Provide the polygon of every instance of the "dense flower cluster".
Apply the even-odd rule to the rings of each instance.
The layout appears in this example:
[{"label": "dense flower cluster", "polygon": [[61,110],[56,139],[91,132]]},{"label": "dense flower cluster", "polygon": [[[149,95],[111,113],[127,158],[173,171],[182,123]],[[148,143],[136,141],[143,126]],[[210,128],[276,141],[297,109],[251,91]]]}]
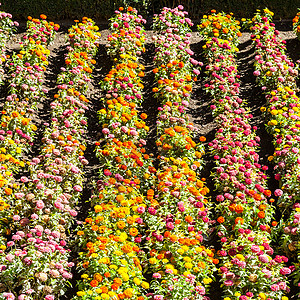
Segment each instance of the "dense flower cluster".
[{"label": "dense flower cluster", "polygon": [[[181,5],[174,9],[164,8],[159,16],[155,16],[154,27],[156,34],[153,38],[156,47],[154,61],[156,66],[154,70],[157,87],[152,88],[160,102],[157,125],[159,164],[157,175],[156,188],[154,194],[148,196],[149,205],[148,209],[147,224],[149,228],[148,245],[150,251],[149,268],[152,273],[151,287],[155,292],[147,295],[153,299],[204,299],[210,283],[214,266],[218,261],[214,259],[214,254],[212,250],[205,247],[203,243],[205,237],[209,235],[208,228],[210,221],[208,217],[209,205],[206,195],[209,191],[205,184],[204,179],[199,180],[199,172],[203,166],[201,158],[204,153],[203,146],[194,141],[194,133],[196,129],[188,119],[187,113],[193,82],[199,73],[196,66],[201,64],[190,56],[194,54],[190,48],[191,22]],[[204,136],[200,140],[205,141]]]},{"label": "dense flower cluster", "polygon": [[254,65],[255,69],[254,74],[257,78],[258,83],[262,88],[267,102],[266,107],[262,107],[260,111],[265,112],[268,119],[266,127],[268,132],[273,136],[273,143],[275,150],[273,155],[269,157],[269,160],[274,162],[275,178],[279,181],[280,189],[275,190],[275,194],[278,198],[278,205],[281,210],[283,218],[285,221],[283,231],[284,231],[282,248],[290,255],[298,258],[297,270],[295,280],[295,285],[300,286],[300,271],[299,264],[300,246],[299,242],[300,224],[299,214],[300,202],[298,191],[300,187],[300,161],[299,157],[300,143],[300,115],[299,111],[300,103],[298,96],[296,94],[296,78],[298,75],[298,71],[291,59],[287,57],[286,52],[285,42],[278,37],[279,33],[272,22],[273,13],[266,9],[262,12],[258,12],[252,20],[253,24],[251,28],[252,33],[251,37],[255,46],[255,61]]},{"label": "dense flower cluster", "polygon": [[[143,300],[145,292],[149,287],[143,276],[141,262],[142,252],[140,246],[145,225],[144,215],[146,208],[144,195],[151,194],[155,168],[152,167],[150,157],[145,152],[145,137],[149,128],[145,125],[146,114],[139,115],[137,108],[142,101],[142,92],[143,86],[141,79],[144,75],[144,66],[139,63],[138,55],[142,53],[144,48],[144,30],[140,24],[145,22],[136,10],[129,7],[125,11],[121,7],[111,19],[112,36],[108,38],[109,42],[109,52],[114,58],[116,63],[101,84],[106,95],[103,101],[104,108],[100,110],[99,115],[103,127],[102,131],[103,137],[102,141],[96,143],[96,153],[102,166],[101,175],[91,199],[93,210],[77,232],[79,243],[81,247],[79,269],[82,275],[78,285],[79,290],[75,299],[134,299]],[[120,40],[127,46],[123,49],[119,48]]]},{"label": "dense flower cluster", "polygon": [[111,18],[110,27],[112,34],[108,36],[108,54],[114,57],[121,54],[127,54],[129,53],[134,56],[138,56],[145,52],[144,42],[145,40],[143,24],[147,22],[142,16],[138,14],[137,10],[131,7],[124,11],[123,7],[119,7],[120,11],[112,20]]},{"label": "dense flower cluster", "polygon": [[83,155],[85,148],[83,135],[87,124],[84,114],[87,109],[87,100],[84,94],[90,81],[90,74],[95,63],[94,56],[96,52],[99,36],[97,32],[98,28],[89,18],[83,18],[82,22],[78,23],[70,28],[68,38],[69,45],[65,60],[65,65],[58,77],[58,91],[51,105],[51,124],[45,124],[46,127],[42,141],[44,145],[38,157],[32,159],[29,168],[30,175],[21,177],[22,186],[18,192],[14,193],[14,203],[15,213],[12,217],[14,231],[10,240],[5,245],[1,245],[0,261],[1,269],[0,276],[1,292],[0,299],[6,299],[30,300],[37,299],[53,300],[63,294],[72,275],[70,271],[74,263],[69,262],[69,251],[67,243],[67,234],[74,218],[77,214],[75,207],[82,190],[83,180],[83,167],[87,162]]},{"label": "dense flower cluster", "polygon": [[4,80],[4,72],[5,74],[4,67],[5,63],[7,59],[6,53],[6,49],[5,47],[7,42],[12,35],[16,28],[19,24],[16,22],[12,21],[12,15],[8,13],[1,11],[0,12],[0,48],[1,52],[0,57],[0,85],[2,85]]},{"label": "dense flower cluster", "polygon": [[[270,245],[270,224],[273,214],[273,209],[267,199],[272,194],[267,188],[265,170],[259,163],[258,147],[259,138],[255,133],[256,128],[251,126],[249,122],[252,116],[239,95],[239,77],[237,69],[236,56],[239,31],[235,30],[239,24],[232,16],[221,13],[217,14],[213,10],[212,15],[204,18],[199,28],[206,42],[204,48],[208,63],[206,69],[209,76],[208,81],[205,85],[206,90],[211,94],[213,103],[211,106],[218,128],[215,138],[209,145],[214,156],[216,166],[213,175],[218,194],[216,200],[220,203],[216,205],[217,221],[217,233],[223,246],[218,253],[221,259],[221,266],[219,270],[226,300],[233,299],[281,299],[284,294],[289,291],[284,275],[291,273],[291,270],[283,266],[283,261],[287,261],[286,257],[278,257],[272,259],[273,250]],[[220,28],[225,27],[235,28],[234,33],[228,31],[228,38],[223,30],[221,40],[213,32],[214,24],[225,23],[226,27],[220,24]],[[207,25],[207,19],[212,21]]]},{"label": "dense flower cluster", "polygon": [[200,25],[198,27],[201,32],[201,34],[207,37],[215,37],[219,39],[224,39],[229,41],[231,45],[237,46],[239,43],[239,37],[242,35],[240,31],[240,23],[232,17],[232,13],[228,14],[222,13],[216,13],[216,10],[212,10],[210,15],[204,15]]},{"label": "dense flower cluster", "polygon": [[32,118],[36,109],[36,105],[47,91],[43,86],[44,78],[44,72],[48,63],[47,59],[50,53],[47,47],[59,26],[51,22],[46,21],[46,16],[42,15],[42,20],[29,18],[27,25],[27,30],[20,43],[21,49],[19,53],[14,53],[8,62],[10,82],[9,89],[9,93],[2,109],[0,135],[0,159],[1,163],[0,178],[0,194],[2,198],[0,201],[0,216],[6,220],[1,226],[2,234],[10,233],[9,223],[13,213],[15,200],[14,193],[18,192],[18,185],[14,178],[13,173],[17,171],[25,165],[21,158],[26,154],[33,144],[33,140],[37,127],[32,123]]},{"label": "dense flower cluster", "polygon": [[300,38],[300,10],[294,18],[293,21],[293,29],[296,34],[299,40]]}]

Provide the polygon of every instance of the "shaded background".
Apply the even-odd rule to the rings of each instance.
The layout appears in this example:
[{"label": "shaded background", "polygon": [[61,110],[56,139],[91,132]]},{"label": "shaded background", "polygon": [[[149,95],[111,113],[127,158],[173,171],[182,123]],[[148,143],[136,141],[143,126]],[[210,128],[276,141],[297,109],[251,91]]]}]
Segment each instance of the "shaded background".
[{"label": "shaded background", "polygon": [[233,12],[237,18],[248,17],[252,17],[256,9],[262,9],[267,7],[275,13],[274,18],[278,20],[291,19],[297,14],[297,8],[300,8],[300,0],[180,0],[119,0],[115,1],[111,0],[2,0],[2,4],[1,9],[12,14],[14,19],[25,20],[27,16],[38,17],[41,13],[45,14],[52,20],[61,20],[80,19],[84,16],[91,17],[97,21],[105,22],[119,6],[132,6],[138,9],[144,18],[148,19],[152,18],[153,14],[159,12],[163,6],[172,7],[182,4],[189,13],[189,16],[194,20],[200,20],[203,14],[208,13],[212,8],[218,11]]}]

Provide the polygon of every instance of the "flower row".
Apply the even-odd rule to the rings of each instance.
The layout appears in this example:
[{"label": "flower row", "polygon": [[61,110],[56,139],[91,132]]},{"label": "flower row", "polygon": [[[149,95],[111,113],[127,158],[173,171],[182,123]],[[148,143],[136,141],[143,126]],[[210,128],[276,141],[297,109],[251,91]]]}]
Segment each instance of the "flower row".
[{"label": "flower row", "polygon": [[[243,300],[250,299],[281,299],[284,294],[289,291],[284,275],[291,273],[290,269],[284,267],[283,262],[288,259],[283,256],[271,257],[274,252],[271,246],[270,231],[270,223],[273,216],[273,208],[267,199],[272,194],[267,188],[265,168],[259,164],[258,148],[259,138],[255,133],[256,128],[251,126],[249,122],[252,117],[244,102],[239,96],[239,77],[237,69],[236,57],[239,32],[239,23],[232,16],[212,11],[211,15],[204,18],[199,28],[206,41],[204,48],[208,63],[206,67],[208,78],[205,88],[211,95],[213,104],[211,106],[218,128],[215,138],[209,145],[216,164],[213,176],[218,193],[216,200],[220,203],[216,205],[217,223],[217,233],[220,238],[222,249],[218,252],[221,262],[219,272],[226,300],[233,299]],[[221,28],[232,28],[232,32],[222,31],[222,39],[217,37],[212,30],[219,23]]]},{"label": "flower row", "polygon": [[93,58],[96,52],[98,41],[98,29],[90,19],[84,17],[83,20],[69,29],[67,53],[65,59],[65,65],[58,77],[57,93],[51,103],[51,124],[45,124],[46,128],[42,140],[43,146],[39,156],[32,159],[29,168],[29,176],[21,177],[22,186],[18,192],[14,194],[15,213],[12,218],[14,222],[11,240],[1,247],[0,261],[1,266],[0,281],[2,288],[1,299],[11,299],[26,300],[39,299],[52,300],[63,295],[72,277],[71,269],[75,263],[69,262],[70,257],[68,241],[68,234],[74,218],[77,214],[76,207],[83,184],[83,166],[88,163],[84,157],[85,143],[83,135],[87,124],[84,114],[88,108],[86,103],[89,102],[84,95],[90,81],[90,74],[95,62]]},{"label": "flower row", "polygon": [[0,12],[0,48],[1,52],[0,59],[0,84],[1,86],[4,82],[4,72],[5,74],[4,66],[7,59],[7,57],[5,53],[6,52],[6,48],[5,47],[7,42],[12,35],[16,28],[19,24],[16,22],[12,21],[12,15],[8,13],[1,11]]},{"label": "flower row", "polygon": [[146,114],[139,115],[138,108],[142,101],[144,66],[139,63],[139,55],[143,52],[145,35],[142,25],[145,21],[134,8],[129,7],[125,10],[121,7],[110,20],[112,33],[108,38],[108,52],[114,58],[115,64],[102,82],[102,88],[105,93],[103,100],[103,107],[99,112],[99,119],[102,124],[102,139],[96,143],[96,155],[103,167],[100,171],[100,178],[97,183],[90,199],[92,210],[77,232],[79,246],[83,249],[79,254],[79,262],[78,267],[82,277],[78,282],[78,291],[75,299],[134,299],[143,300],[149,285],[143,276],[142,267],[144,257],[140,244],[145,233],[145,225],[144,214],[146,210],[145,198],[152,190],[153,174],[155,170],[151,163],[150,157],[145,152],[145,137],[149,129],[145,124]]},{"label": "flower row", "polygon": [[[299,122],[300,116],[299,112],[300,102],[296,92],[296,78],[298,75],[298,71],[291,59],[287,57],[286,52],[285,42],[278,37],[279,33],[272,22],[273,13],[267,9],[262,12],[258,12],[252,20],[251,37],[255,46],[255,53],[254,74],[257,78],[257,82],[261,86],[266,98],[266,106],[261,108],[268,120],[266,127],[267,131],[272,135],[275,151],[268,159],[274,162],[275,179],[279,181],[280,188],[275,191],[275,196],[279,198],[277,203],[282,214],[283,221],[282,224],[284,233],[282,237],[282,244],[281,248],[290,256],[296,259],[298,255],[298,265],[300,253],[299,249],[300,199],[298,194],[300,173],[300,161],[298,155],[300,148],[299,143],[300,139]],[[300,270],[298,266],[294,282],[299,288]]]},{"label": "flower row", "polygon": [[[209,216],[210,204],[206,196],[209,191],[204,180],[199,178],[200,172],[203,166],[201,158],[204,154],[203,145],[196,143],[195,139],[197,128],[189,121],[187,112],[193,84],[197,79],[199,62],[192,58],[193,52],[190,48],[191,26],[193,25],[182,6],[172,9],[164,8],[160,14],[154,18],[154,26],[155,34],[153,38],[156,47],[154,61],[156,67],[153,71],[155,75],[155,86],[153,91],[161,104],[159,108],[157,125],[158,169],[157,173],[156,188],[150,200],[147,219],[149,230],[147,246],[150,250],[149,267],[152,277],[151,288],[155,291],[148,295],[152,299],[203,299],[212,280],[212,274],[215,269],[214,265],[217,261],[212,250],[204,246],[204,240],[208,238],[210,221]],[[201,141],[206,140],[201,136]]]},{"label": "flower row", "polygon": [[293,23],[293,29],[296,34],[299,40],[300,38],[300,13],[299,11],[295,17],[294,16]]},{"label": "flower row", "polygon": [[47,47],[59,26],[51,22],[49,23],[45,18],[41,20],[37,19],[30,19],[27,23],[27,30],[20,43],[21,50],[17,53],[14,52],[11,58],[8,62],[9,72],[9,94],[6,98],[2,111],[1,118],[0,139],[1,163],[0,194],[2,198],[0,204],[0,216],[6,220],[1,225],[1,235],[11,234],[11,220],[14,209],[18,210],[21,208],[15,208],[15,199],[14,195],[20,187],[13,174],[20,170],[20,167],[26,166],[23,160],[25,153],[29,152],[33,144],[33,140],[37,127],[33,124],[32,119],[37,109],[37,104],[47,91],[43,86],[44,80],[44,72],[48,63],[48,57],[50,53]]}]

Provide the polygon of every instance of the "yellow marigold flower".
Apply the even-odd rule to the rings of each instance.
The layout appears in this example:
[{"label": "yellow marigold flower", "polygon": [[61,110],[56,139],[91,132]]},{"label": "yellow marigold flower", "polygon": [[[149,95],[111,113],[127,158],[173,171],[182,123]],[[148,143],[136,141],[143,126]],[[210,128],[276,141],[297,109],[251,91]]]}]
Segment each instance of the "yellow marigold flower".
[{"label": "yellow marigold flower", "polygon": [[79,295],[80,297],[85,295],[86,293],[83,291],[78,291],[77,293],[78,297]]},{"label": "yellow marigold flower", "polygon": [[241,254],[237,254],[236,256],[239,260],[244,261],[245,259],[243,255]]},{"label": "yellow marigold flower", "polygon": [[127,282],[128,280],[129,282],[129,277],[127,273],[122,273],[120,274],[123,280]]},{"label": "yellow marigold flower", "polygon": [[204,278],[203,281],[204,284],[208,284],[212,282],[212,279],[210,278]]},{"label": "yellow marigold flower", "polygon": [[193,266],[193,264],[191,263],[185,263],[185,267],[188,269],[191,269]]},{"label": "yellow marigold flower", "polygon": [[149,259],[149,263],[151,264],[155,264],[157,261],[157,259],[153,257]]},{"label": "yellow marigold flower", "polygon": [[101,212],[102,212],[103,209],[102,208],[100,205],[96,205],[94,208],[94,209],[96,213]]},{"label": "yellow marigold flower", "polygon": [[184,261],[187,262],[191,262],[192,259],[190,257],[186,256],[185,258],[184,256]]},{"label": "yellow marigold flower", "polygon": [[142,288],[147,289],[149,289],[149,283],[144,281],[143,280],[141,284]]},{"label": "yellow marigold flower", "polygon": [[178,253],[182,255],[184,252],[184,250],[180,248],[180,249],[177,250]]},{"label": "yellow marigold flower", "polygon": [[259,295],[257,295],[261,298],[259,299],[265,300],[266,299],[266,295],[263,293],[259,293]]},{"label": "yellow marigold flower", "polygon": [[136,285],[140,285],[141,283],[140,279],[136,277],[133,279],[133,280]]},{"label": "yellow marigold flower", "polygon": [[270,121],[269,120],[268,125],[276,126],[278,124],[277,120],[274,119]]}]

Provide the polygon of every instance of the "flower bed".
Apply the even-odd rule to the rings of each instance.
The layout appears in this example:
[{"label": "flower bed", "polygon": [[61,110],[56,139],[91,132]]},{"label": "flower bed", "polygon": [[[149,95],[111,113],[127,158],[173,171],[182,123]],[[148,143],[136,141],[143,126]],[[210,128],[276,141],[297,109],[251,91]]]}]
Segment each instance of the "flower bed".
[{"label": "flower bed", "polygon": [[300,207],[298,191],[300,174],[298,153],[300,149],[299,142],[300,138],[299,129],[299,99],[296,94],[296,83],[295,79],[298,74],[297,68],[291,60],[286,55],[285,41],[283,41],[278,37],[279,33],[272,22],[273,13],[267,9],[262,12],[258,12],[252,20],[253,26],[251,27],[252,35],[251,37],[255,46],[255,61],[254,65],[255,69],[254,74],[257,78],[257,82],[261,86],[266,98],[266,106],[261,108],[268,119],[266,126],[267,131],[273,136],[273,143],[275,150],[274,154],[268,158],[274,162],[275,179],[279,181],[280,188],[275,191],[275,196],[279,198],[277,202],[284,220],[281,225],[284,232],[282,237],[283,241],[281,248],[291,257],[298,259],[297,270],[295,277],[294,284],[299,287],[300,272],[299,265],[299,207]]},{"label": "flower bed", "polygon": [[[159,166],[157,173],[156,189],[153,196],[148,197],[149,202],[147,224],[149,228],[148,245],[150,252],[149,269],[152,273],[151,287],[155,292],[148,295],[151,299],[203,299],[212,280],[215,260],[213,251],[204,246],[204,237],[208,238],[210,221],[208,217],[210,205],[206,196],[209,191],[205,184],[204,179],[199,179],[199,172],[203,166],[201,158],[204,153],[203,145],[194,142],[194,133],[197,129],[189,121],[186,113],[192,88],[192,84],[199,72],[196,68],[200,63],[191,57],[193,53],[189,47],[192,21],[186,17],[187,13],[181,5],[174,9],[165,8],[154,20],[156,54],[154,60],[156,67],[154,71],[157,86],[153,90],[161,103],[159,109],[157,125]],[[205,141],[204,136],[200,140]]]},{"label": "flower bed", "polygon": [[293,29],[299,40],[300,38],[300,13],[299,11],[295,17],[294,16],[293,23]]},{"label": "flower bed", "polygon": [[16,29],[16,28],[19,24],[16,22],[12,21],[12,15],[1,10],[0,15],[0,48],[1,52],[0,61],[0,84],[1,86],[4,82],[4,75],[5,71],[4,69],[5,61],[6,63],[8,57],[6,55],[6,49],[5,47],[7,42],[13,34],[13,33]]},{"label": "flower bed", "polygon": [[87,100],[83,94],[87,89],[93,67],[98,40],[97,26],[89,18],[83,18],[82,22],[70,27],[68,39],[70,44],[65,60],[66,66],[58,77],[58,92],[55,96],[55,100],[51,104],[51,124],[45,124],[46,128],[42,141],[44,145],[39,156],[31,160],[29,168],[30,176],[21,178],[22,185],[19,191],[14,194],[14,202],[15,214],[12,218],[14,222],[14,232],[10,241],[1,246],[1,273],[0,280],[2,293],[0,299],[39,299],[52,300],[64,294],[72,275],[70,271],[74,263],[69,261],[68,234],[74,218],[77,214],[75,207],[82,191],[83,179],[83,167],[87,162],[83,155],[85,148],[84,133],[87,123],[84,113],[88,108],[86,104]]},{"label": "flower bed", "polygon": [[218,237],[219,235],[222,247],[218,253],[222,264],[219,271],[226,300],[233,299],[281,299],[289,290],[284,275],[291,273],[291,269],[283,267],[288,258],[281,256],[272,257],[274,251],[270,245],[271,241],[269,225],[273,216],[273,209],[267,198],[271,196],[271,192],[267,188],[265,169],[259,163],[258,147],[259,138],[255,133],[256,128],[250,125],[249,121],[252,117],[244,102],[239,96],[239,78],[235,56],[238,49],[239,23],[230,15],[213,11],[211,15],[205,16],[199,28],[206,41],[204,48],[208,63],[206,67],[208,75],[208,82],[204,88],[211,94],[213,103],[211,106],[218,128],[215,138],[209,145],[215,160],[216,166],[213,176],[217,190],[220,194],[215,199],[220,203],[216,205]]},{"label": "flower bed", "polygon": [[[82,275],[78,285],[79,290],[75,299],[117,299],[132,298],[140,300],[144,299],[145,289],[150,288],[143,275],[141,263],[142,253],[140,246],[145,225],[143,218],[146,206],[144,196],[152,185],[154,169],[151,164],[150,158],[145,152],[145,137],[149,128],[145,125],[146,114],[138,115],[138,107],[142,101],[142,92],[143,86],[141,79],[144,75],[144,66],[139,63],[139,56],[144,50],[144,28],[140,25],[146,21],[134,9],[130,7],[125,10],[121,7],[111,19],[113,34],[108,37],[109,43],[108,51],[114,59],[116,63],[104,80],[102,86],[106,94],[103,104],[104,108],[99,111],[99,118],[103,126],[102,133],[104,138],[96,144],[96,153],[103,168],[100,173],[100,178],[91,199],[90,199],[93,209],[85,220],[77,233],[79,244],[82,250],[78,267]],[[128,46],[124,47],[120,44],[121,39]]]},{"label": "flower bed", "polygon": [[24,154],[29,152],[33,144],[33,140],[37,127],[32,123],[32,118],[36,109],[37,102],[44,96],[47,90],[42,87],[44,80],[44,72],[48,63],[47,59],[50,53],[47,46],[53,38],[56,29],[57,31],[59,26],[51,22],[46,21],[46,15],[41,20],[37,19],[30,19],[27,23],[27,30],[20,43],[21,47],[20,53],[14,53],[8,62],[10,83],[9,88],[9,93],[2,109],[0,135],[0,153],[2,165],[1,168],[0,192],[2,199],[0,205],[0,218],[6,220],[1,225],[1,236],[11,233],[11,219],[14,213],[15,199],[14,193],[18,192],[19,185],[15,180],[13,173],[17,173],[25,165],[23,160]]}]

